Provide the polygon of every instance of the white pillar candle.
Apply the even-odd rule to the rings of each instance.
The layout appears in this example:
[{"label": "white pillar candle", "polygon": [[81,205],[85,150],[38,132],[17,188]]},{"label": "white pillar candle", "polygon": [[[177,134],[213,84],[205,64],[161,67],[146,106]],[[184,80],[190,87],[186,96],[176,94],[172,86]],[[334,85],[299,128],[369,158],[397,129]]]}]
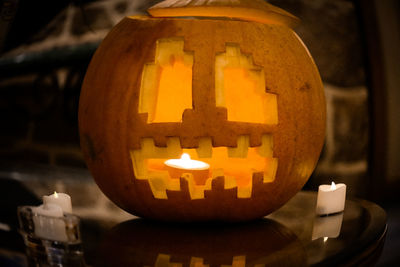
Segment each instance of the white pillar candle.
[{"label": "white pillar candle", "polygon": [[72,213],[72,208],[71,199],[69,195],[64,193],[60,193],[54,192],[54,194],[47,196],[43,196],[43,201],[44,205],[49,204],[54,204],[60,206],[63,212],[70,213]]},{"label": "white pillar candle", "polygon": [[342,212],[345,206],[346,192],[346,185],[342,183],[336,185],[333,181],[331,185],[320,185],[319,187],[317,200],[316,211],[317,215],[327,215],[335,213]]},{"label": "white pillar candle", "polygon": [[315,217],[313,224],[312,240],[314,240],[323,237],[326,241],[326,238],[336,238],[339,236],[341,229],[343,218],[343,213],[339,213],[341,214],[332,215],[334,216]]},{"label": "white pillar candle", "polygon": [[40,238],[57,241],[66,242],[68,239],[66,232],[66,226],[64,221],[62,220],[63,216],[63,211],[61,207],[55,204],[48,203],[32,208],[33,216],[33,220],[35,228],[35,235]]}]

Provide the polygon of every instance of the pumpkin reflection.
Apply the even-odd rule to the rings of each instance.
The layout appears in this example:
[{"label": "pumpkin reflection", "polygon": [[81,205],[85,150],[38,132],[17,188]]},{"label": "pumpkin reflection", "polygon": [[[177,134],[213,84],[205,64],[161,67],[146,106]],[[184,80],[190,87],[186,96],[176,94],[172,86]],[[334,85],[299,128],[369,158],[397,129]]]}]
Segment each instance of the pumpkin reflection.
[{"label": "pumpkin reflection", "polygon": [[282,266],[302,266],[306,264],[306,257],[305,252],[297,236],[284,226],[272,220],[266,219],[256,221],[249,223],[225,225],[221,224],[192,224],[188,225],[178,224],[161,224],[140,219],[136,219],[118,225],[109,232],[100,246],[99,253],[100,258],[95,266],[221,266]]}]

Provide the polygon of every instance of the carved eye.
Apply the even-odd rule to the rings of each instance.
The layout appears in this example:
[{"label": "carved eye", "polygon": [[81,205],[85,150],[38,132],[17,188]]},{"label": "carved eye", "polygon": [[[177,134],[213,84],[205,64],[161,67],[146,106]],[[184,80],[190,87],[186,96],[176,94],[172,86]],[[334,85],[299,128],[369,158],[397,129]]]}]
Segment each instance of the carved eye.
[{"label": "carved eye", "polygon": [[139,113],[148,113],[148,123],[167,122],[178,122],[182,121],[183,110],[192,108],[192,77],[193,53],[183,51],[184,43],[183,38],[169,38],[157,40],[155,58],[154,63],[149,63],[144,66],[142,74],[142,79],[140,91],[139,109]]},{"label": "carved eye", "polygon": [[251,56],[242,54],[238,45],[234,44],[226,44],[226,52],[216,55],[215,68],[215,77],[216,107],[227,107],[228,120],[233,121],[255,123],[260,123],[272,125],[278,123],[277,100],[277,95],[265,92],[265,80],[263,68],[254,65]]}]

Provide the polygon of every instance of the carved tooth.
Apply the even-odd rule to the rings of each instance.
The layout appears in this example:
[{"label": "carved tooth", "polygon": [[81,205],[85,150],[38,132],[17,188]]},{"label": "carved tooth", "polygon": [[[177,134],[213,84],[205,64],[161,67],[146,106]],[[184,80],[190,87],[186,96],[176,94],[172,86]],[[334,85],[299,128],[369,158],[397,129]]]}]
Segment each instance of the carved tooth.
[{"label": "carved tooth", "polygon": [[166,172],[168,176],[168,181],[167,179],[168,184],[167,185],[167,189],[171,191],[179,191],[181,187],[180,184],[180,179],[171,179],[168,173]]},{"label": "carved tooth", "polygon": [[191,257],[190,265],[188,266],[193,267],[205,267],[210,265],[204,265],[203,261],[205,260],[203,258],[195,257]]},{"label": "carved tooth", "polygon": [[194,179],[193,174],[189,173],[184,173],[181,177],[185,179],[188,183],[188,185],[190,197],[192,200],[195,199],[204,199],[204,192],[205,186],[203,185],[196,185]]},{"label": "carved tooth", "polygon": [[155,147],[154,140],[153,138],[144,138],[142,139],[141,140],[141,154],[143,158],[152,158],[152,155],[156,153],[154,151]]},{"label": "carved tooth", "polygon": [[261,146],[257,148],[259,155],[261,155],[263,157],[273,157],[273,139],[272,135],[268,134],[266,134],[261,137],[261,142],[262,142]]},{"label": "carved tooth", "polygon": [[145,138],[141,140],[141,149],[134,150],[130,152],[135,176],[138,179],[147,179],[148,175],[147,164],[147,160],[149,157],[150,159],[152,154],[154,154],[155,145],[154,144],[154,140],[151,138]]},{"label": "carved tooth", "polygon": [[230,189],[236,187],[237,187],[237,182],[235,177],[228,176],[224,176],[224,189]]},{"label": "carved tooth", "polygon": [[209,178],[208,180],[207,178],[204,188],[204,190],[211,190],[212,188],[212,180],[214,179]]},{"label": "carved tooth", "polygon": [[278,158],[267,158],[266,160],[268,161],[268,165],[264,173],[264,177],[263,181],[264,183],[273,182],[276,176],[276,174],[278,166]]},{"label": "carved tooth", "polygon": [[172,256],[165,254],[158,254],[155,264],[156,267],[167,266],[171,266],[170,257]]},{"label": "carved tooth", "polygon": [[244,136],[239,136],[237,142],[237,147],[235,148],[228,148],[228,157],[245,158],[247,157],[248,150],[249,144],[249,136],[243,135]]},{"label": "carved tooth", "polygon": [[167,152],[166,152],[167,154],[165,158],[173,158],[180,157],[182,153],[182,147],[181,149],[180,139],[177,137],[171,137],[167,139],[167,149],[166,147]]},{"label": "carved tooth", "polygon": [[141,141],[141,153],[143,158],[150,158],[154,159],[161,158],[170,158],[179,157],[181,153],[181,148],[179,138],[168,138],[167,141],[167,147],[156,147],[154,143],[154,139],[152,138],[143,138]]},{"label": "carved tooth", "polygon": [[168,199],[167,192],[166,194],[166,190],[168,187],[168,180],[170,180],[167,173],[161,172],[155,172],[151,174],[153,175],[148,176],[148,182],[149,184],[154,197],[157,199]]},{"label": "carved tooth", "polygon": [[245,267],[246,265],[246,256],[234,256],[233,259],[232,263],[232,267]]},{"label": "carved tooth", "polygon": [[196,149],[198,157],[201,158],[211,158],[212,156],[212,141],[210,137],[199,138],[199,145],[197,149]]},{"label": "carved tooth", "polygon": [[130,151],[133,167],[135,177],[138,179],[146,179],[147,172],[147,168],[144,160],[142,155],[142,151],[140,149],[138,150]]}]

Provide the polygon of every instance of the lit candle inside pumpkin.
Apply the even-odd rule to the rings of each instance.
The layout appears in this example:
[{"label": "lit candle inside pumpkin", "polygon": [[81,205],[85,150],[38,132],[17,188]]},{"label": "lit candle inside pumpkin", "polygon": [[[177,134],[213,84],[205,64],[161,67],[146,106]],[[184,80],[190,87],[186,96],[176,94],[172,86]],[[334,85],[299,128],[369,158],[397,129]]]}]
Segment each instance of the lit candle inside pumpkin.
[{"label": "lit candle inside pumpkin", "polygon": [[209,171],[210,165],[202,161],[196,160],[192,160],[188,153],[183,153],[180,159],[170,159],[165,161],[164,163],[169,174],[173,178],[180,178],[183,174],[188,173],[193,175],[195,183],[199,185],[204,185],[209,175]]},{"label": "lit candle inside pumpkin", "polygon": [[327,215],[337,213],[343,211],[345,206],[346,192],[346,185],[342,183],[336,185],[333,181],[331,185],[320,185],[319,187],[317,199],[316,212],[319,215]]}]

